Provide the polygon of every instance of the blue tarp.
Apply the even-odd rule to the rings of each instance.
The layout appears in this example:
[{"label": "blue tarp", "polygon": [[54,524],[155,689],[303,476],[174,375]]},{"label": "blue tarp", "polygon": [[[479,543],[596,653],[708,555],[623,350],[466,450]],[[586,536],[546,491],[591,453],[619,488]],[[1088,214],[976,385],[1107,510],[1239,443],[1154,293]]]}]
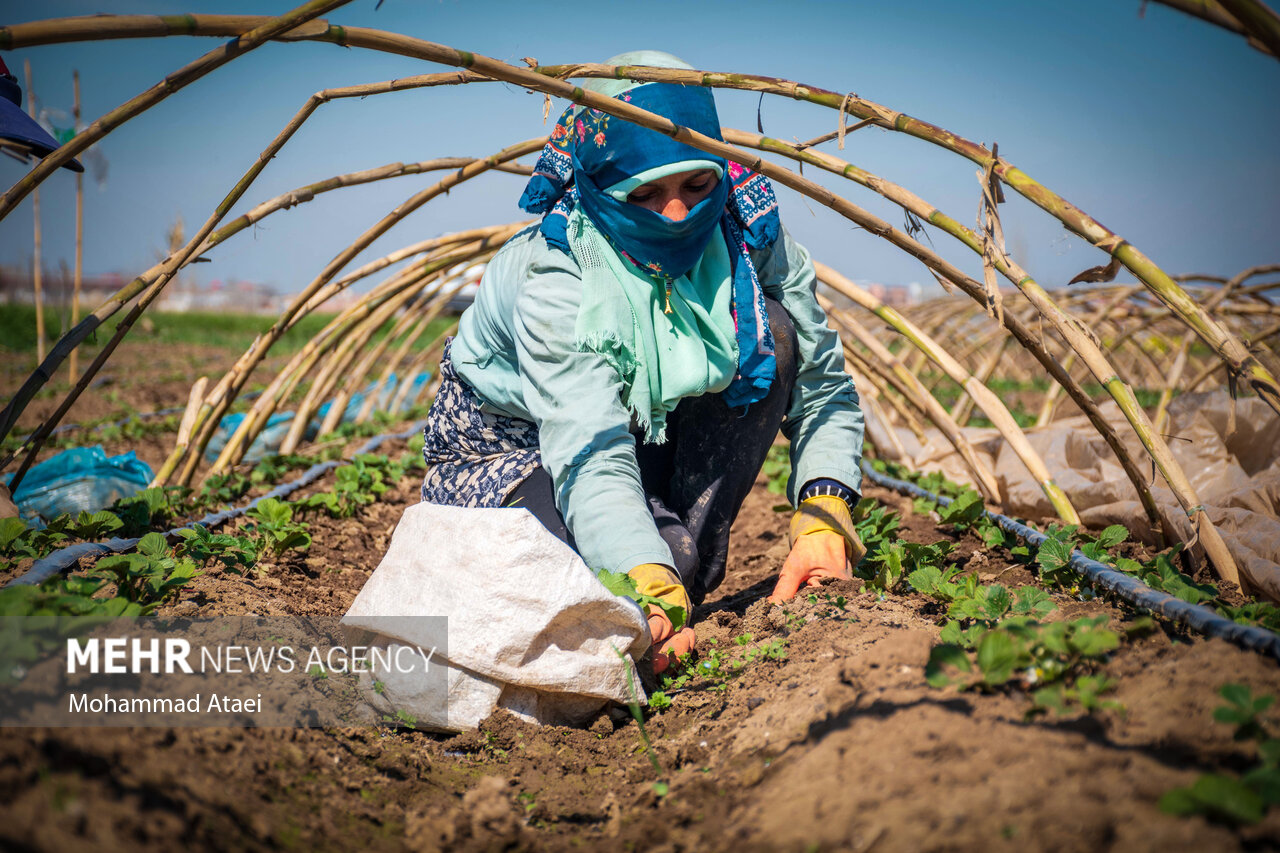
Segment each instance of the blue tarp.
[{"label": "blue tarp", "polygon": [[[277,452],[288,432],[294,417],[294,412],[285,412],[272,415],[266,427],[257,437],[244,457],[244,461],[254,463]],[[206,448],[205,456],[208,461],[215,461],[225,445],[246,416],[242,412],[224,416]],[[362,391],[354,393],[344,409],[340,424],[354,421],[365,404],[367,397],[376,387],[376,381]],[[399,385],[397,375],[393,373],[379,394],[375,411],[388,411]],[[399,407],[398,414],[408,409],[411,402],[431,377],[431,372],[423,371],[413,378],[410,390]],[[305,437],[309,440],[316,436],[323,421],[332,406],[332,401],[327,401],[318,408],[317,413],[308,424]]]},{"label": "blue tarp", "polygon": [[[67,450],[32,468],[24,478],[12,500],[20,507],[20,516],[30,524],[42,525],[61,514],[103,510],[119,499],[131,496],[146,488],[153,477],[150,467],[136,457],[133,451],[108,458],[101,445]],[[266,427],[257,437],[244,457],[247,462],[256,462],[277,452],[295,416],[292,411],[272,415]],[[205,451],[206,458],[213,462],[244,418],[244,412],[223,416]],[[344,410],[342,422],[353,421],[376,386],[373,382],[364,391],[354,394]],[[375,410],[387,411],[398,387],[397,377],[393,374],[380,393]],[[415,376],[397,414],[405,410],[431,376],[428,371]],[[308,425],[306,438],[314,437],[332,403],[321,406],[317,415]]]},{"label": "blue tarp", "polygon": [[[119,499],[133,495],[147,487],[154,474],[146,463],[138,459],[133,451],[108,458],[101,444],[90,447],[69,449],[35,466],[26,474],[13,497],[20,510],[21,517],[30,524],[41,526],[61,514],[76,514],[81,511],[95,512],[110,506]],[[6,483],[13,478],[9,474]]]}]

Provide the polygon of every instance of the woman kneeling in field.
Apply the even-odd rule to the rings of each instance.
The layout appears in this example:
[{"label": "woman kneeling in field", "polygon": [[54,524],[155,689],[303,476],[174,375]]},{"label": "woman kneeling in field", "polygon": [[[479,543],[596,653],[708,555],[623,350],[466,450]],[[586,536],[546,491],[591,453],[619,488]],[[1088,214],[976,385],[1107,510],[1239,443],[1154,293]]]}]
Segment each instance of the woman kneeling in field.
[{"label": "woman kneeling in field", "polygon": [[[466,311],[441,363],[441,385],[426,426],[424,501],[463,507],[525,507],[594,568],[629,573],[640,591],[691,611],[724,579],[732,524],[780,428],[791,443],[791,549],[772,595],[778,602],[825,577],[847,578],[862,552],[849,515],[861,484],[862,415],[853,383],[843,369],[843,351],[815,297],[815,274],[808,253],[782,229],[769,181],[743,167],[598,111],[571,106],[559,120],[519,203],[543,220],[510,238],[487,267],[473,306]],[[672,84],[601,80],[584,85],[721,140],[719,119],[710,89]],[[696,643],[692,628],[676,630],[658,607],[649,608],[658,671]],[[689,68],[668,54],[646,51],[616,56],[610,63]]]}]

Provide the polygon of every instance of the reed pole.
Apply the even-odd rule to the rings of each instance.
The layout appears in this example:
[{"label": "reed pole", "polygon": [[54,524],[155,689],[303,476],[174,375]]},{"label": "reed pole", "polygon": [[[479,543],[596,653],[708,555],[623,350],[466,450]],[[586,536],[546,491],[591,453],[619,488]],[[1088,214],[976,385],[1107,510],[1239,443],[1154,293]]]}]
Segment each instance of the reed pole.
[{"label": "reed pole", "polygon": [[936,398],[927,390],[916,376],[907,371],[900,359],[895,356],[873,335],[847,312],[837,308],[826,297],[818,297],[824,311],[868,349],[872,357],[865,362],[870,366],[881,365],[887,370],[886,379],[890,379],[908,399],[912,400],[934,424],[955,450],[969,470],[975,484],[987,503],[997,505],[1002,502],[998,483],[993,472],[977,456],[972,446],[958,425]]},{"label": "reed pole", "polygon": [[[37,361],[41,363],[45,359],[46,340],[42,284],[42,229],[39,191],[32,196],[33,222],[33,297],[35,313],[37,356]],[[36,98],[33,89],[31,63],[29,59],[24,59],[24,71],[28,113],[33,121],[37,120]]]},{"label": "reed pole", "polygon": [[104,115],[75,137],[41,160],[32,171],[17,182],[0,197],[0,220],[6,217],[20,201],[53,172],[73,159],[111,131],[199,79],[272,39],[345,4],[351,0],[311,0],[279,17],[262,16],[247,31],[183,67],[142,93]]},{"label": "reed pole", "polygon": [[[75,328],[79,321],[80,304],[83,270],[83,173],[77,172],[75,176],[75,249],[73,290],[70,325]],[[73,125],[78,133],[81,117],[80,80],[78,70],[73,70]],[[78,350],[72,350],[69,361],[69,379],[74,385],[78,372]]]}]

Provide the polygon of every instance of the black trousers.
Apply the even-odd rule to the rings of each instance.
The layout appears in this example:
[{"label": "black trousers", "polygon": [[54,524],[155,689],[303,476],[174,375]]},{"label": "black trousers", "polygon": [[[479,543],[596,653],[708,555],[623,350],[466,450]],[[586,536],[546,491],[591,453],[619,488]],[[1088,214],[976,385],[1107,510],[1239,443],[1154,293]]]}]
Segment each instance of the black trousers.
[{"label": "black trousers", "polygon": [[[777,373],[766,398],[749,406],[745,414],[731,410],[718,393],[683,400],[668,416],[667,441],[660,445],[637,443],[636,454],[642,483],[658,532],[672,551],[676,569],[695,604],[700,604],[724,579],[728,558],[730,529],[759,472],[789,406],[797,372],[797,346],[794,325],[779,302],[765,298],[775,345]],[[573,539],[555,505],[552,479],[541,466],[509,495],[506,505],[516,504],[531,511],[547,529],[572,547]]]}]

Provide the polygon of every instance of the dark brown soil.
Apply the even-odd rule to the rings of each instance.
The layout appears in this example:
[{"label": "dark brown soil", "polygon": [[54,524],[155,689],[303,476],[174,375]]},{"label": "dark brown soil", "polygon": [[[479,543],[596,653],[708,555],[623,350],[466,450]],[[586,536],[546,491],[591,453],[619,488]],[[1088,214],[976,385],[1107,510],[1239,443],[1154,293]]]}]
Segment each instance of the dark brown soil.
[{"label": "dark brown soil", "polygon": [[[646,725],[671,793],[659,798],[637,726],[624,711],[603,715],[588,729],[537,727],[497,714],[477,732],[451,737],[378,729],[7,729],[0,736],[0,847],[18,850],[318,849],[323,850],[937,850],[1259,850],[1280,847],[1280,809],[1255,826],[1238,828],[1161,813],[1160,795],[1209,771],[1238,774],[1253,754],[1212,717],[1221,684],[1238,681],[1258,693],[1280,693],[1276,662],[1226,644],[1163,628],[1123,644],[1106,666],[1125,711],[1026,720],[1029,699],[1019,691],[984,693],[931,689],[923,671],[942,618],[937,604],[915,593],[881,598],[852,581],[833,584],[778,609],[765,600],[786,553],[785,520],[761,481],[737,521],[728,580],[697,614],[698,649],[740,651],[735,639],[750,633],[748,646],[785,639],[786,659],[753,661],[722,690],[694,682]],[[260,576],[240,577],[211,568],[172,609],[232,614],[272,611],[341,615],[377,564],[401,511],[416,498],[416,484],[408,479],[353,519],[312,518],[313,547],[280,560]],[[952,553],[985,582],[1034,583],[1028,570],[968,538]],[[928,518],[908,515],[910,503],[872,488],[868,493],[903,512],[903,537],[917,542],[949,538]],[[1066,616],[1107,613],[1115,627],[1135,617],[1107,603],[1056,597]]]}]

